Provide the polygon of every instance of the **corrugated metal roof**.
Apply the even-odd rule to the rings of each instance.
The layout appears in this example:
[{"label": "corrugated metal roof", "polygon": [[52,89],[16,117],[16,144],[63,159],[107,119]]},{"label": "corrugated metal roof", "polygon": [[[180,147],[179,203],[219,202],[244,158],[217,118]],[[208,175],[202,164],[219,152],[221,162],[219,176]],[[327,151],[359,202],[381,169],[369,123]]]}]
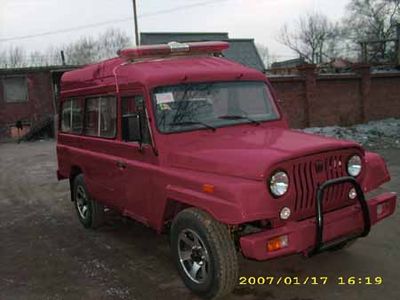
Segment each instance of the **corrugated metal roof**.
[{"label": "corrugated metal roof", "polygon": [[230,43],[230,48],[224,52],[225,57],[263,72],[265,71],[265,67],[261,59],[254,43],[254,39],[229,39],[228,33],[196,33],[174,32],[156,32],[152,33],[141,33],[141,44],[145,45],[154,44],[164,44],[173,41],[182,42],[205,41],[226,41]]},{"label": "corrugated metal roof", "polygon": [[274,68],[289,68],[294,67],[305,64],[305,60],[302,58],[296,58],[294,59],[293,59],[282,61],[272,63],[271,67]]},{"label": "corrugated metal roof", "polygon": [[28,67],[8,68],[0,68],[0,74],[7,74],[5,75],[12,74],[23,74],[27,73],[44,72],[62,72],[71,70],[79,68],[81,66],[64,65],[66,66],[58,65],[56,66],[50,66],[32,67]]},{"label": "corrugated metal roof", "polygon": [[229,39],[227,40],[230,44],[230,48],[225,51],[224,52],[225,57],[236,61],[247,66],[251,67],[263,72],[265,71],[265,67],[261,59],[254,43],[254,39]]},{"label": "corrugated metal roof", "polygon": [[213,41],[226,40],[229,38],[227,33],[216,33],[218,32],[203,33],[169,32],[153,32],[149,33],[140,33],[140,41],[142,45],[157,44],[164,44],[172,41],[181,42],[208,41]]}]

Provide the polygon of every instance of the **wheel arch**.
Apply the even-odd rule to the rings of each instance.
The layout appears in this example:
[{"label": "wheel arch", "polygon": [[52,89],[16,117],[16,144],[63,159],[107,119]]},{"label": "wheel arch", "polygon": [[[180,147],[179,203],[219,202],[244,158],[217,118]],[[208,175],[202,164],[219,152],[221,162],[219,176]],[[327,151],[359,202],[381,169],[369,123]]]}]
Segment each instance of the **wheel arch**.
[{"label": "wheel arch", "polygon": [[74,166],[71,166],[69,174],[70,190],[71,201],[74,201],[73,190],[73,182],[76,176],[83,173],[82,169],[77,165],[72,165]]},{"label": "wheel arch", "polygon": [[244,218],[241,210],[237,203],[232,202],[207,194],[174,186],[175,187],[169,186],[167,189],[167,196],[165,205],[162,214],[162,221],[159,228],[159,232],[165,230],[177,214],[184,209],[194,207],[203,210],[216,220],[222,223],[229,224],[240,224]]},{"label": "wheel arch", "polygon": [[185,209],[193,207],[189,204],[172,198],[167,198],[166,203],[163,214],[162,222],[162,226],[160,230],[161,231],[165,231],[166,228],[169,228],[170,225],[178,213]]}]

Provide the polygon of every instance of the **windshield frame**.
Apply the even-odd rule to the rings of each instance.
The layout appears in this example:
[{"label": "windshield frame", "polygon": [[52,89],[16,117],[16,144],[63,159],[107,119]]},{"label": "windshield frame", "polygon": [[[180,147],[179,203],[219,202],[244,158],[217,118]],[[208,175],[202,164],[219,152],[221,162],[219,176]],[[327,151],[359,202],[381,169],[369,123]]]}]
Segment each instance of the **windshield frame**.
[{"label": "windshield frame", "polygon": [[[168,84],[156,86],[150,89],[150,100],[153,112],[154,126],[156,130],[159,134],[166,135],[183,133],[196,131],[203,130],[210,130],[210,128],[201,126],[194,128],[190,127],[187,129],[181,128],[180,130],[168,131],[168,132],[160,130],[158,123],[156,112],[157,111],[156,96],[155,90],[159,88],[165,88],[177,86],[182,85],[187,85],[223,83],[260,83],[264,85],[265,91],[270,102],[271,107],[276,114],[276,118],[265,120],[256,120],[261,124],[265,124],[263,123],[282,121],[282,115],[281,110],[277,104],[275,100],[275,95],[271,90],[271,86],[268,82],[260,80],[243,80],[239,81],[231,80],[224,80],[222,81],[202,81],[184,82],[173,84]],[[218,130],[220,128],[236,126],[247,125],[255,125],[253,122],[245,118],[238,120],[234,123],[229,123],[216,126],[212,125]]]}]

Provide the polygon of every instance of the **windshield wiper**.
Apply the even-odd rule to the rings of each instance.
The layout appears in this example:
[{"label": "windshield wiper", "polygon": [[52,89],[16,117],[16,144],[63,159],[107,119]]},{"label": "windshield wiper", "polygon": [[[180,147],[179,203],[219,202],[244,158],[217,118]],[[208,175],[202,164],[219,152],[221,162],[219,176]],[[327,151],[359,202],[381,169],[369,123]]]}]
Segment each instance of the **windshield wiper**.
[{"label": "windshield wiper", "polygon": [[216,128],[206,123],[199,121],[182,121],[180,122],[175,122],[169,124],[173,126],[178,126],[183,125],[181,126],[192,125],[201,125],[212,130],[212,131],[216,131]]},{"label": "windshield wiper", "polygon": [[249,116],[241,115],[223,115],[218,117],[219,119],[236,120],[241,119],[245,119],[249,121],[254,124],[258,125],[262,124],[258,121],[253,119],[248,117]]}]

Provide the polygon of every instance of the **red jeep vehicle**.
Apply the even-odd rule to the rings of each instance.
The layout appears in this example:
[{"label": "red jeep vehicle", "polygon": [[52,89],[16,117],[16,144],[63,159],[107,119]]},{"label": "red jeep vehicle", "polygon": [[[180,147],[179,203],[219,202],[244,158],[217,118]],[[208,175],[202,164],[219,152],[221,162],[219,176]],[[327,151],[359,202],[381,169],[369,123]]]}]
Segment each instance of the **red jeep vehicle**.
[{"label": "red jeep vehicle", "polygon": [[277,98],[266,76],[260,72],[223,58],[221,52],[229,46],[224,42],[203,42],[186,44],[174,43],[121,50],[118,57],[65,73],[62,78],[61,91],[60,124],[57,145],[59,179],[69,179],[72,197],[80,222],[87,228],[97,227],[103,222],[105,206],[159,231],[169,233],[173,259],[186,286],[203,297],[214,298],[227,294],[236,286],[238,278],[238,252],[249,259],[266,260],[297,253],[310,256],[328,249],[340,249],[357,238],[366,236],[374,224],[392,214],[396,204],[396,193],[385,193],[371,198],[366,194],[391,179],[380,155],[363,150],[357,143],[312,135],[290,129],[277,103]]}]

